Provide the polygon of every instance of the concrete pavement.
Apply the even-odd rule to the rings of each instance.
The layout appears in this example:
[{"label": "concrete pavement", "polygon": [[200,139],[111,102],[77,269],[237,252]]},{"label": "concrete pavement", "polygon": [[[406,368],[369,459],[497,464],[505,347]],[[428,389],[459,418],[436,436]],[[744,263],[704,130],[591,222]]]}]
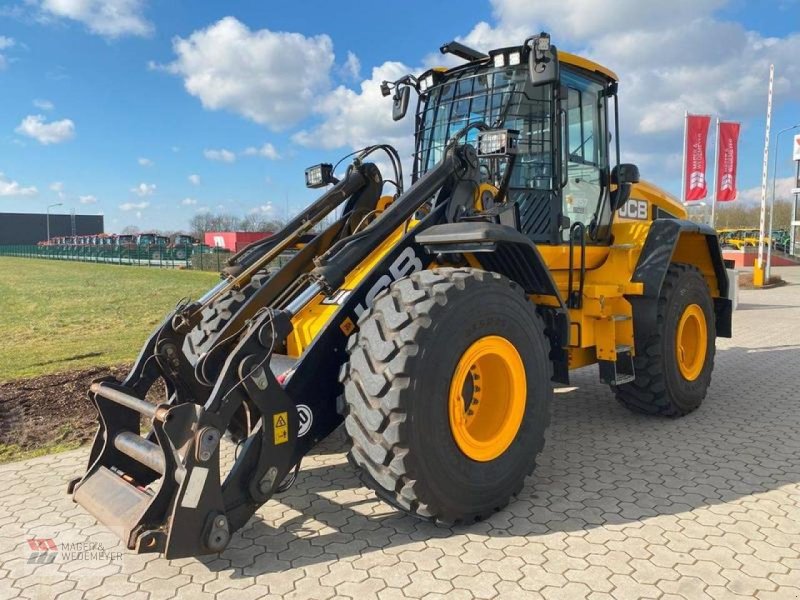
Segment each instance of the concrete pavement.
[{"label": "concrete pavement", "polygon": [[592,368],[575,373],[573,389],[558,392],[545,451],[517,501],[487,521],[469,527],[441,528],[395,512],[361,486],[345,461],[341,436],[327,441],[321,453],[308,457],[295,487],[263,507],[220,556],[170,561],[151,555],[133,556],[65,494],[65,481],[83,472],[86,449],[0,466],[0,598],[104,598],[149,599],[352,598],[357,600],[403,598],[688,598],[800,599],[800,268],[776,271],[793,280],[793,285],[768,291],[742,291],[734,320],[735,338],[719,341],[713,384],[702,409],[680,421],[634,416],[618,404]]}]

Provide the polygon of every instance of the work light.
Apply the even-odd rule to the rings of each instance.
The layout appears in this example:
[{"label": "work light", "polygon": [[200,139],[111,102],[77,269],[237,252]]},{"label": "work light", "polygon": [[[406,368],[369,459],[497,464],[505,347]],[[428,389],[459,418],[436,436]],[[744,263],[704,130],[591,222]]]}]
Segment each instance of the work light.
[{"label": "work light", "polygon": [[320,163],[322,164],[315,165],[305,170],[305,174],[306,186],[309,188],[318,188],[323,187],[331,183],[335,183],[335,179],[332,172],[334,167],[329,163]]},{"label": "work light", "polygon": [[512,155],[517,153],[517,145],[519,132],[516,130],[503,129],[497,130],[482,131],[478,133],[477,150],[478,155],[484,157],[500,157]]}]

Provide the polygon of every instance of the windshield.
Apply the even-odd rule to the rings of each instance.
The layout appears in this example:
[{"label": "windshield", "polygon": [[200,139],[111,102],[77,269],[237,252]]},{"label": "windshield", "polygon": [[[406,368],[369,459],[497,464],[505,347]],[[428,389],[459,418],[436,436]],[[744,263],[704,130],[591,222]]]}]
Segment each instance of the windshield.
[{"label": "windshield", "polygon": [[[553,189],[552,173],[553,169],[552,87],[547,85],[534,87],[527,85],[528,73],[525,64],[513,67],[499,68],[488,66],[476,67],[458,72],[432,89],[420,103],[414,173],[415,178],[427,171],[442,159],[445,147],[451,137],[470,123],[483,122],[490,128],[505,128],[519,131],[518,154],[509,189]],[[485,178],[495,180],[501,173],[491,173],[492,165],[488,159],[481,159],[481,169]],[[477,146],[477,130],[473,129],[462,140]],[[494,170],[502,170],[506,165],[495,165]]]},{"label": "windshield", "polygon": [[143,234],[139,236],[139,243],[141,244],[152,243],[155,241],[155,236],[150,234]]}]

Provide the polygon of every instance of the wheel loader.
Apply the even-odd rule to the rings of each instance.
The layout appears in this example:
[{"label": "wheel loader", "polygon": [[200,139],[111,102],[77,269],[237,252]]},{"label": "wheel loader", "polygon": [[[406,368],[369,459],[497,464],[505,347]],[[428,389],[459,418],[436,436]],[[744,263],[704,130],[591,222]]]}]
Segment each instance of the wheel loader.
[{"label": "wheel loader", "polygon": [[[408,514],[446,524],[475,522],[503,508],[522,487],[544,445],[555,384],[569,384],[571,370],[597,364],[599,377],[627,409],[661,417],[680,417],[698,408],[709,389],[717,336],[731,336],[729,285],[715,230],[687,220],[683,207],[660,188],[640,180],[636,165],[620,163],[618,77],[610,70],[585,58],[559,51],[545,32],[512,46],[483,53],[453,41],[440,49],[463,62],[382,83],[381,92],[391,98],[394,119],[406,116],[412,92],[417,96],[413,173],[405,186],[401,158],[393,147],[381,143],[353,153],[345,166],[322,163],[305,171],[306,184],[322,194],[274,236],[250,245],[230,258],[218,285],[197,300],[181,302],[150,336],[125,381],[99,379],[88,390],[100,418],[86,473],[69,484],[73,500],[120,535],[129,549],[177,558],[220,552],[263,503],[292,486],[304,456],[343,423],[352,467],[380,498]],[[144,399],[156,382],[165,390],[159,404]],[[233,462],[220,464],[221,449],[236,445]],[[270,266],[287,251],[292,257],[279,268]]]}]

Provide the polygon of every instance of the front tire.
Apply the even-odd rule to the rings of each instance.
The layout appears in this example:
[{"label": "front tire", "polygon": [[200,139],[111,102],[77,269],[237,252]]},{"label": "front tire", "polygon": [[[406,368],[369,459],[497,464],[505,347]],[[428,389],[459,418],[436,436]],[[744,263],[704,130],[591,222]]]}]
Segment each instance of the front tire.
[{"label": "front tire", "polygon": [[713,302],[709,288],[701,272],[694,265],[671,264],[666,274],[658,302],[657,327],[649,335],[643,348],[636,348],[634,363],[635,380],[629,383],[612,387],[618,400],[633,412],[671,417],[683,416],[696,410],[705,398],[713,369],[716,335]]},{"label": "front tire", "polygon": [[381,498],[406,512],[444,523],[473,522],[502,509],[521,488],[544,444],[552,394],[552,366],[542,320],[519,286],[496,273],[464,268],[443,268],[417,273],[398,281],[376,298],[374,306],[359,318],[359,330],[348,342],[349,359],[342,371],[345,424],[352,445],[348,456],[363,480]]}]

